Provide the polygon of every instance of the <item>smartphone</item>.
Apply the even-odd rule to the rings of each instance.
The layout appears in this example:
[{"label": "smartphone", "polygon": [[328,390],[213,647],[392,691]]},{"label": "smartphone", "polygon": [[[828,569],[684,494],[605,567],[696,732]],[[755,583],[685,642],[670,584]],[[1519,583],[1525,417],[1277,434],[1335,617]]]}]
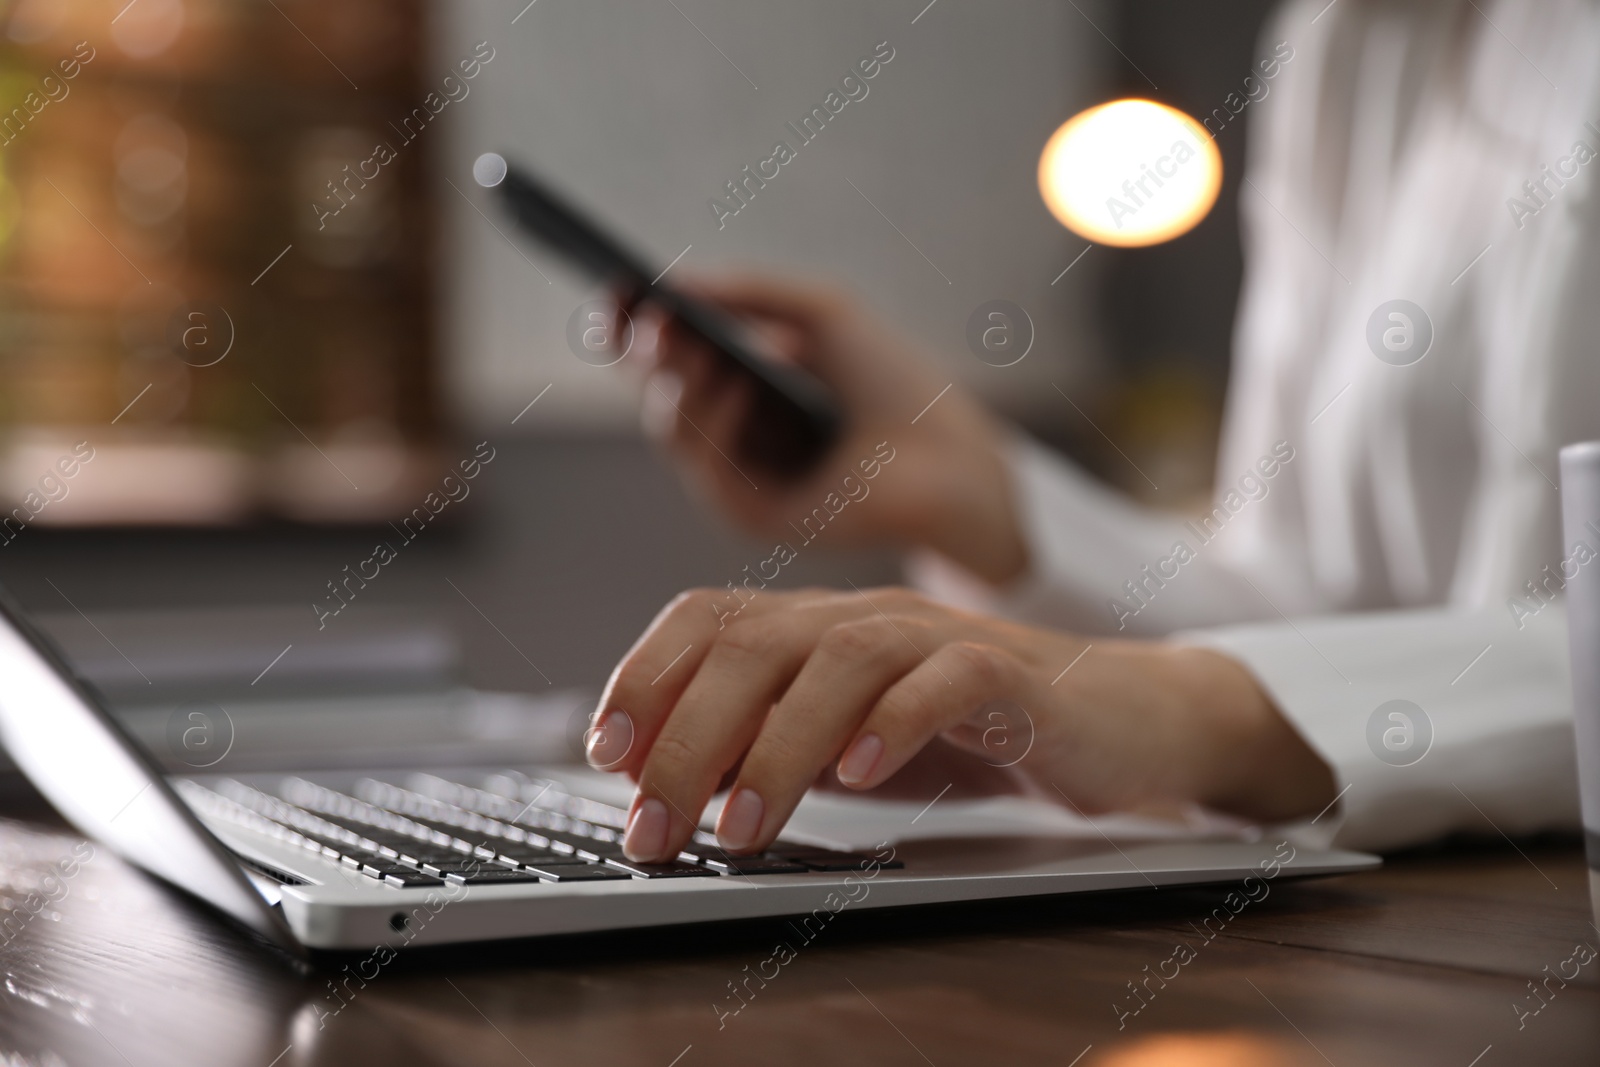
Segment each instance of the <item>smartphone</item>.
[{"label": "smartphone", "polygon": [[839,437],[843,419],[838,404],[821,383],[801,369],[760,354],[758,338],[737,319],[710,304],[674,289],[647,268],[643,261],[524,169],[511,164],[498,153],[486,153],[476,160],[473,171],[477,184],[493,190],[522,229],[593,279],[611,288],[625,307],[649,303],[670,314],[681,327],[707,344],[726,372],[741,375],[754,386],[753,407],[740,433],[739,450],[751,462],[779,476],[792,477],[805,473],[827,453]]}]

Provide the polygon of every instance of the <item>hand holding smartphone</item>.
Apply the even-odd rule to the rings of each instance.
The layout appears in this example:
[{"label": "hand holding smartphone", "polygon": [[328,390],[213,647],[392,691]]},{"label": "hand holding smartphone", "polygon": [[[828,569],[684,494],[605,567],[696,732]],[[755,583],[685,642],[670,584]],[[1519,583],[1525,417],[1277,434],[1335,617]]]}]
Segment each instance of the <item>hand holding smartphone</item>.
[{"label": "hand holding smartphone", "polygon": [[523,231],[569,260],[575,267],[617,293],[625,307],[649,302],[672,316],[680,326],[706,343],[726,372],[744,376],[754,387],[753,407],[740,436],[740,451],[752,462],[782,477],[799,476],[815,465],[838,439],[843,424],[840,409],[828,391],[809,373],[760,354],[759,341],[744,325],[718,308],[656,280],[643,261],[532,176],[495,153],[486,153],[475,161],[473,172],[478,185],[495,190]]}]

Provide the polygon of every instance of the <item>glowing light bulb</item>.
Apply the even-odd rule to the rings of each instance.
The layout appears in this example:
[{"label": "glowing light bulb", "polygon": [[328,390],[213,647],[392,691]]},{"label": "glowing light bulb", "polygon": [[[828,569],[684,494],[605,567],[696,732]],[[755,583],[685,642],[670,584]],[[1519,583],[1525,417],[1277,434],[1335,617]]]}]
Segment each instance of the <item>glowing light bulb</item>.
[{"label": "glowing light bulb", "polygon": [[1059,221],[1085,239],[1101,244],[1130,247],[1158,244],[1186,233],[1204,218],[1216,201],[1222,178],[1221,156],[1208,132],[1196,120],[1176,109],[1145,99],[1122,99],[1087,109],[1065,122],[1047,142],[1039,163],[1040,190],[1047,207]]}]

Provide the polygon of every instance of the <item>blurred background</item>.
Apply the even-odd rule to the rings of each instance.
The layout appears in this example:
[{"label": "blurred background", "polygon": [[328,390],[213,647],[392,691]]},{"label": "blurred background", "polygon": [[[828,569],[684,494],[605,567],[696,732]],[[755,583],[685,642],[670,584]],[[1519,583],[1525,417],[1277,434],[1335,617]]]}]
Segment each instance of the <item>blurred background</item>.
[{"label": "blurred background", "polygon": [[[1001,8],[956,0],[828,0],[780,6],[702,0],[4,0],[0,12],[0,498],[0,577],[119,701],[154,707],[180,699],[266,699],[304,685],[414,693],[460,685],[554,696],[597,683],[659,606],[686,585],[725,585],[758,550],[698,511],[638,434],[632,368],[590,366],[567,349],[566,320],[594,292],[519,237],[471,180],[471,160],[490,148],[531,165],[660,265],[681,273],[749,268],[837,277],[1007,416],[1111,482],[1157,505],[1181,511],[1208,494],[1239,274],[1236,206],[1247,124],[1223,129],[1224,192],[1210,216],[1187,236],[1148,250],[1090,247],[1050,217],[1035,173],[1043,143],[1073,113],[1115,97],[1138,94],[1205,117],[1248,75],[1267,3],[1200,5],[1169,0],[1011,0]],[[894,51],[868,88],[735,216],[719,221],[710,204],[883,41]],[[1037,334],[1027,359],[1004,369],[979,361],[963,341],[968,315],[994,298],[1024,307]],[[895,580],[896,560],[817,547],[784,572],[792,583]],[[398,523],[481,441],[493,452],[469,494],[402,543]],[[404,546],[375,580],[339,586],[384,537]],[[94,456],[63,477],[56,460],[88,447]]]}]

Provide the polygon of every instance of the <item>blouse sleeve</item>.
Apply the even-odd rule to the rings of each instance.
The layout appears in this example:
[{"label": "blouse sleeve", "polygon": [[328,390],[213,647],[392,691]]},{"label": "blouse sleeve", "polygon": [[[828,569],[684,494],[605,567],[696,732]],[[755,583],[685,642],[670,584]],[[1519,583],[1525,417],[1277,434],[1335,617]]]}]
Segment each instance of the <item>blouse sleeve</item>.
[{"label": "blouse sleeve", "polygon": [[1318,823],[1326,841],[1345,847],[1380,850],[1414,844],[1454,831],[1511,834],[1578,827],[1578,807],[1565,620],[1558,602],[1517,623],[1508,612],[1434,610],[1331,616],[1187,631],[1172,639],[1222,652],[1245,664],[1301,735],[1332,769],[1341,792],[1338,807]]},{"label": "blouse sleeve", "polygon": [[909,557],[908,572],[913,583],[948,602],[1045,626],[1126,637],[1163,635],[1182,628],[1272,617],[1274,609],[1246,578],[1228,568],[1202,539],[1214,530],[1142,507],[1035,443],[1019,436],[1010,445],[1009,468],[1030,561],[1028,572],[999,590],[980,582],[932,553],[918,552]]},{"label": "blouse sleeve", "polygon": [[[995,591],[929,553],[912,558],[912,580],[940,599],[1044,626],[1125,636],[1161,636],[1228,654],[1250,670],[1289,722],[1333,770],[1341,790],[1337,806],[1298,833],[1307,842],[1371,849],[1402,848],[1455,830],[1511,834],[1579,825],[1564,615],[1557,601],[1531,615],[1494,608],[1449,608],[1292,617],[1280,615],[1250,582],[1201,550],[1162,586],[1147,579],[1186,532],[1182,523],[1140,508],[1034,444],[1016,444],[1011,469],[1031,556],[1029,574]],[[1121,583],[1132,580],[1145,590],[1145,607],[1127,616],[1137,601]]]}]

